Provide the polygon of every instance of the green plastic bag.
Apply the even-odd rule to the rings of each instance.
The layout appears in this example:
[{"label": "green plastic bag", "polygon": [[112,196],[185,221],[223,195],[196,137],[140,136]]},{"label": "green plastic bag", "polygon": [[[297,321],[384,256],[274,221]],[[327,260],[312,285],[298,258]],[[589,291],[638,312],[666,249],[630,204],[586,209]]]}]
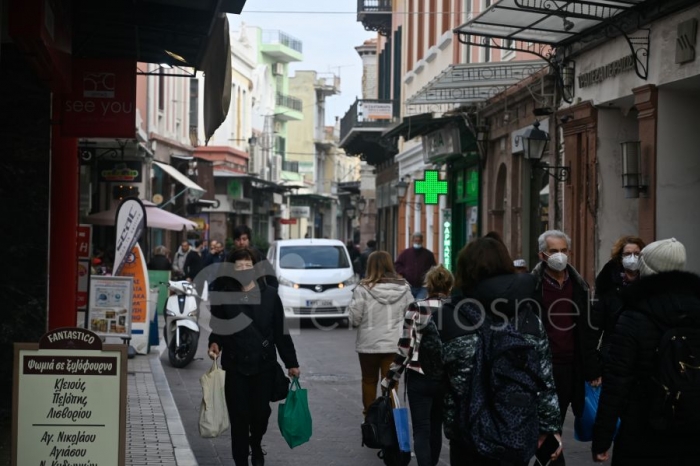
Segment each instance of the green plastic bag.
[{"label": "green plastic bag", "polygon": [[279,404],[278,409],[278,425],[282,435],[290,447],[293,448],[308,442],[312,434],[312,421],[308,403],[307,389],[301,389],[298,377],[294,377],[288,394],[284,403]]}]

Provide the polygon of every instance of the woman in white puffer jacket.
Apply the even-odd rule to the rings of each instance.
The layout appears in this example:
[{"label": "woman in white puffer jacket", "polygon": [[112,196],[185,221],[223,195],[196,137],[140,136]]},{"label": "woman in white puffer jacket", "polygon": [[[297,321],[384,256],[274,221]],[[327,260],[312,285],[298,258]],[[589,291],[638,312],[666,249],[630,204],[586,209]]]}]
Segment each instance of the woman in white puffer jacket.
[{"label": "woman in white puffer jacket", "polygon": [[396,274],[391,256],[386,251],[374,251],[368,258],[366,276],[355,289],[349,308],[350,320],[353,327],[357,327],[356,350],[359,355],[362,377],[363,415],[377,396],[377,386],[380,380],[386,376],[395,356],[396,342],[401,334],[403,320],[407,306],[413,301],[410,285]]}]

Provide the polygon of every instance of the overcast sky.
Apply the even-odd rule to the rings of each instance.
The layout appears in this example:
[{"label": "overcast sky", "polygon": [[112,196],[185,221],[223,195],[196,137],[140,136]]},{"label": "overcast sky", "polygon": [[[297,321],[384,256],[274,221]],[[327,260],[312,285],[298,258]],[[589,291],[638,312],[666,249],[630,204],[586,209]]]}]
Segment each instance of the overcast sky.
[{"label": "overcast sky", "polygon": [[[327,99],[326,124],[333,124],[336,116],[342,117],[356,98],[361,96],[361,86],[362,70],[361,60],[354,47],[361,44],[369,38],[376,37],[376,33],[365,31],[361,23],[356,21],[357,0],[306,0],[294,2],[287,0],[248,0],[240,16],[229,16],[232,29],[237,29],[241,22],[264,29],[278,29],[301,40],[303,44],[303,62],[291,63],[290,77],[296,70],[314,70],[320,72],[333,72],[341,76],[341,94]],[[345,12],[334,14],[322,12]],[[304,13],[290,13],[295,11]]]}]

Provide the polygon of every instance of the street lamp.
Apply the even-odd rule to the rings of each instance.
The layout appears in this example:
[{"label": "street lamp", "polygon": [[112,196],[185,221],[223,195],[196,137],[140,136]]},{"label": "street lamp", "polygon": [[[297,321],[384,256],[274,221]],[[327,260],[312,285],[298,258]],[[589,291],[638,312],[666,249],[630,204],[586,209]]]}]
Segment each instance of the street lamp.
[{"label": "street lamp", "polygon": [[346,213],[348,217],[352,219],[355,218],[356,212],[356,210],[354,206],[350,206],[346,208]]},{"label": "street lamp", "polygon": [[367,202],[365,198],[361,197],[360,198],[357,202],[357,206],[358,210],[362,213],[365,209],[367,205]]},{"label": "street lamp", "polygon": [[403,179],[398,182],[397,182],[395,186],[397,190],[397,194],[399,198],[404,198],[406,195],[409,184],[405,181]]},{"label": "street lamp", "polygon": [[522,144],[524,158],[529,160],[533,169],[537,168],[542,170],[554,178],[559,181],[568,181],[570,177],[570,166],[553,166],[541,161],[547,145],[549,141],[549,134],[539,129],[540,123],[536,120],[532,127],[524,131],[520,137]]},{"label": "street lamp", "polygon": [[487,155],[488,137],[489,126],[485,125],[481,125],[476,128],[476,142],[480,157],[483,160],[485,160]]}]

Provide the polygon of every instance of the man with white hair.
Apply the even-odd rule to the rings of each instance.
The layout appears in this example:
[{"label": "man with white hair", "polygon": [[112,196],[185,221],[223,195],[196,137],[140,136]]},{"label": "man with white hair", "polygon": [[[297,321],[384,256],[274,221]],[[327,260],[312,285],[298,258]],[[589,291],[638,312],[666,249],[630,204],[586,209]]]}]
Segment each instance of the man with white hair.
[{"label": "man with white hair", "polygon": [[[596,350],[597,344],[591,336],[595,332],[588,331],[590,324],[590,307],[589,286],[568,260],[571,254],[571,240],[567,234],[558,230],[549,230],[541,234],[538,240],[540,262],[536,265],[532,272],[537,281],[535,295],[540,305],[540,314],[548,335],[552,354],[553,372],[559,403],[562,425],[570,404],[576,417],[581,416],[583,409],[585,392],[583,383],[587,381],[596,386],[600,384],[601,369]],[[564,465],[565,461],[562,454],[552,465]]]}]

